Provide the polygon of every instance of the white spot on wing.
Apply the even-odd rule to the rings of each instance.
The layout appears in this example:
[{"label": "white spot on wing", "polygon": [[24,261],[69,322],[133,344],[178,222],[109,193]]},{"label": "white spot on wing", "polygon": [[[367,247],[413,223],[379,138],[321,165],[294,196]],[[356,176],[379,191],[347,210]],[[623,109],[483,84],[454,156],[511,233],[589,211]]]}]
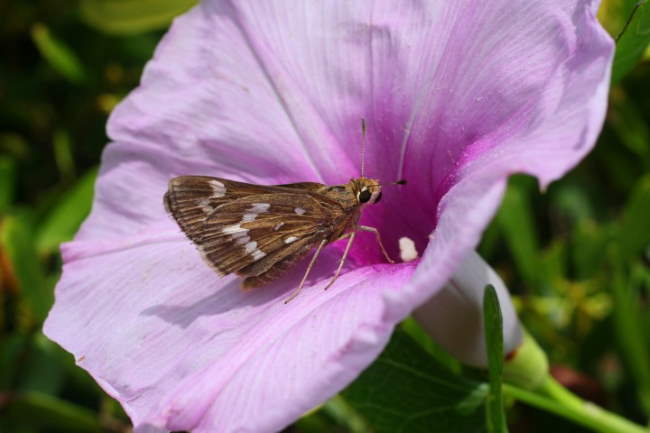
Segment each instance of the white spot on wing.
[{"label": "white spot on wing", "polygon": [[248,229],[243,229],[242,231],[234,233],[231,236],[232,239],[246,238],[250,237],[245,234],[248,232]]},{"label": "white spot on wing", "polygon": [[280,222],[274,226],[273,229],[275,231],[279,230],[285,223],[284,222]]},{"label": "white spot on wing", "polygon": [[252,241],[245,244],[245,252],[251,254],[254,260],[257,261],[267,255],[256,246],[258,245],[256,241]]},{"label": "white spot on wing", "polygon": [[250,211],[259,214],[265,212],[270,208],[270,204],[268,203],[255,203],[250,209]]},{"label": "white spot on wing", "polygon": [[292,236],[288,236],[290,237],[285,238],[284,242],[287,244],[289,244],[298,240],[298,237]]},{"label": "white spot on wing", "polygon": [[226,189],[224,184],[218,181],[213,179],[208,182],[213,191],[213,193],[212,197],[219,198],[224,197],[226,192]]},{"label": "white spot on wing", "polygon": [[215,210],[214,209],[210,204],[209,200],[205,199],[200,201],[199,201],[198,205],[204,213],[209,214],[213,212]]},{"label": "white spot on wing", "polygon": [[296,214],[301,215],[305,214],[306,210],[302,208],[298,208],[300,207],[296,208],[295,207],[294,211]]},{"label": "white spot on wing", "polygon": [[418,257],[418,253],[415,247],[415,244],[413,240],[407,237],[403,237],[399,239],[400,257],[403,262],[408,262],[414,260]]},{"label": "white spot on wing", "polygon": [[243,215],[242,223],[251,222],[255,220],[259,214],[267,212],[270,207],[270,203],[255,203],[247,210],[249,211]]},{"label": "white spot on wing", "polygon": [[234,237],[232,238],[237,237],[244,236],[249,230],[240,226],[240,224],[235,224],[226,226],[222,229],[222,233],[231,235]]}]

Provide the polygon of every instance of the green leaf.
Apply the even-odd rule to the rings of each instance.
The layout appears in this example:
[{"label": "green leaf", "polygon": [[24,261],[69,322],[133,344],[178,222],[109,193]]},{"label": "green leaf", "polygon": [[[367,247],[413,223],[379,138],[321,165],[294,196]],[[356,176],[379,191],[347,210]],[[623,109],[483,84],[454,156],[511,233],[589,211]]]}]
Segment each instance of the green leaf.
[{"label": "green leaf", "polygon": [[57,130],[54,135],[53,144],[54,150],[54,154],[58,169],[64,179],[70,179],[74,177],[75,170],[72,146],[70,135],[64,130]]},{"label": "green leaf", "polygon": [[607,227],[598,225],[593,219],[585,219],[577,222],[572,233],[572,237],[571,241],[574,246],[572,250],[572,257],[576,279],[580,280],[591,277],[599,271],[606,257],[603,252],[606,247],[609,240]]},{"label": "green leaf", "polygon": [[629,22],[624,33],[620,38],[617,43],[613,66],[612,77],[612,82],[617,83],[626,74],[631,71],[643,55],[646,48],[650,42],[650,7],[647,1],[643,0],[625,0],[624,6],[621,11],[622,17],[626,20],[630,17],[635,7],[640,4],[637,11]]},{"label": "green leaf", "polygon": [[38,324],[44,319],[53,301],[53,295],[47,283],[43,268],[36,251],[31,230],[22,217],[11,216],[4,219],[0,228],[0,246],[6,254],[9,262],[9,270],[18,283],[20,294],[21,303],[26,309],[29,321],[33,324]]},{"label": "green leaf", "polygon": [[72,82],[77,83],[84,81],[86,76],[84,69],[79,59],[69,47],[63,42],[55,37],[44,24],[38,23],[32,27],[32,38],[42,56],[49,64],[54,69],[66,78]]},{"label": "green leaf", "polygon": [[88,214],[91,208],[97,171],[96,169],[92,169],[77,181],[76,185],[66,192],[57,205],[47,214],[38,231],[36,244],[37,248],[40,253],[48,253],[56,249],[61,242],[69,241],[73,237],[79,226]]},{"label": "green leaf", "polygon": [[490,433],[507,433],[506,419],[503,407],[501,386],[502,385],[503,363],[504,354],[503,343],[503,321],[498,298],[496,291],[492,285],[487,285],[485,291],[483,300],[484,318],[484,324],[488,362],[488,368],[490,387],[490,391],[486,401],[487,423],[487,431]]},{"label": "green leaf", "polygon": [[520,275],[529,286],[537,288],[539,280],[538,270],[539,266],[539,259],[537,255],[539,248],[539,242],[536,235],[534,213],[530,200],[530,196],[535,184],[533,178],[521,176],[514,176],[510,181],[504,200],[497,216],[497,220],[503,232]]},{"label": "green leaf", "polygon": [[93,412],[87,409],[49,395],[37,392],[27,392],[14,395],[10,398],[9,402],[3,409],[3,416],[0,422],[0,428],[5,421],[8,426],[15,425],[28,426],[45,429],[41,431],[50,431],[54,429],[67,432],[103,432],[98,416]]},{"label": "green leaf", "polygon": [[15,166],[15,162],[13,159],[6,156],[0,156],[0,213],[4,213],[12,203],[14,194],[16,173]]},{"label": "green leaf", "polygon": [[567,247],[566,240],[562,238],[556,238],[549,246],[543,250],[540,260],[540,272],[544,272],[544,281],[551,287],[555,288],[567,273]]},{"label": "green leaf", "polygon": [[89,24],[107,33],[126,35],[134,34],[167,27],[174,17],[186,11],[197,3],[197,0],[81,0],[80,8],[83,19]]},{"label": "green leaf", "polygon": [[644,163],[646,169],[650,168],[650,127],[643,114],[645,114],[636,101],[622,89],[612,92],[610,99],[610,106],[608,110],[607,124],[612,130],[623,145]]},{"label": "green leaf", "polygon": [[614,267],[613,272],[612,291],[614,303],[613,320],[618,344],[631,374],[635,380],[640,401],[647,415],[650,415],[650,351],[644,326],[644,320],[640,308],[641,294],[636,290],[637,284],[633,284],[634,280],[626,275],[621,257],[617,252],[616,247],[611,247],[610,252],[610,260]]},{"label": "green leaf", "polygon": [[2,131],[4,132],[0,132],[0,152],[6,156],[10,156],[16,160],[25,160],[31,157],[32,150],[31,150],[26,138],[21,135],[16,133]]},{"label": "green leaf", "polygon": [[12,389],[15,385],[18,377],[17,372],[19,364],[19,360],[21,355],[25,350],[28,344],[27,337],[20,333],[16,332],[0,339],[0,390]]},{"label": "green leaf", "polygon": [[620,245],[622,256],[621,258],[624,262],[630,260],[650,246],[650,232],[648,223],[650,220],[650,174],[647,174],[640,178],[630,196],[624,210],[622,218],[618,226],[618,233],[617,237]]},{"label": "green leaf", "polygon": [[585,219],[593,219],[595,216],[594,205],[590,196],[584,186],[571,181],[569,178],[560,183],[555,183],[550,186],[549,193],[550,206],[557,218],[567,219],[567,223],[574,224]]},{"label": "green leaf", "polygon": [[64,377],[64,367],[60,361],[58,347],[41,333],[36,333],[31,343],[30,350],[26,351],[26,356],[21,362],[19,380],[15,389],[25,392],[32,391],[41,392],[47,394],[56,394],[62,388]]},{"label": "green leaf", "polygon": [[300,433],[320,433],[332,431],[332,423],[322,411],[318,411],[305,415],[294,423],[293,428]]},{"label": "green leaf", "polygon": [[343,398],[365,418],[377,433],[428,433],[434,431],[459,433],[484,431],[484,412],[481,408],[487,392],[487,385],[469,380],[446,369],[404,332],[398,329],[380,357],[343,392]]}]

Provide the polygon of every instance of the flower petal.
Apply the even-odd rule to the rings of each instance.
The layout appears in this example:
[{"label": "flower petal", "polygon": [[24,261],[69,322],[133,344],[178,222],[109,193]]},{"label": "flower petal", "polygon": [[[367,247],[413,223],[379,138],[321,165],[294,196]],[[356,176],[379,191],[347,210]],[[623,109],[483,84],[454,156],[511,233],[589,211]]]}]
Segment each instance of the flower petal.
[{"label": "flower petal", "polygon": [[[530,22],[542,27],[527,33],[558,33],[571,42],[570,49],[554,51],[545,47],[539,47],[549,56],[548,62],[555,65],[535,93],[529,95],[532,101],[521,98],[525,92],[510,101],[490,98],[495,103],[526,103],[526,111],[515,113],[500,127],[475,138],[463,151],[437,209],[437,222],[412,283],[399,297],[389,294],[392,314],[400,318],[415,305],[421,304],[449,279],[465,256],[477,246],[482,232],[498,207],[509,175],[516,173],[527,173],[538,177],[543,188],[574,166],[594,145],[604,119],[613,49],[612,41],[595,19],[596,2],[578,1],[559,4],[553,2],[533,3],[542,6],[538,17]],[[517,10],[532,7],[530,2],[508,2],[512,7],[512,13],[517,15]],[[511,74],[492,76],[491,81],[503,80],[516,86]],[[510,63],[511,68],[525,72],[529,59],[520,59],[521,66]],[[555,46],[554,39],[550,38],[551,48]],[[531,51],[534,57],[534,47],[526,45]],[[494,31],[505,31],[495,26]]]},{"label": "flower petal", "polygon": [[288,288],[296,286],[305,268],[297,269],[286,281],[244,293],[239,287],[240,281],[231,277],[221,279],[205,266],[192,246],[172,231],[154,237],[135,238],[91,252],[82,241],[66,244],[64,251],[67,262],[57,290],[57,301],[45,325],[45,333],[75,355],[79,365],[90,372],[108,392],[122,403],[138,428],[148,426],[171,430],[272,432],[279,430],[319,402],[335,394],[377,356],[390,336],[394,323],[384,321],[382,292],[402,287],[414,270],[413,265],[364,267],[346,273],[327,291],[322,290],[335,268],[338,255],[324,254],[309,278],[315,282],[288,304],[283,303]]},{"label": "flower petal", "polygon": [[459,268],[442,290],[428,300],[413,313],[414,317],[433,339],[443,346],[448,352],[465,364],[480,367],[487,367],[487,355],[485,341],[483,306],[483,299],[486,285],[491,284],[495,289],[499,299],[503,320],[504,356],[519,347],[523,339],[523,331],[516,314],[508,291],[500,277],[496,273],[477,253],[472,251],[465,259]]}]

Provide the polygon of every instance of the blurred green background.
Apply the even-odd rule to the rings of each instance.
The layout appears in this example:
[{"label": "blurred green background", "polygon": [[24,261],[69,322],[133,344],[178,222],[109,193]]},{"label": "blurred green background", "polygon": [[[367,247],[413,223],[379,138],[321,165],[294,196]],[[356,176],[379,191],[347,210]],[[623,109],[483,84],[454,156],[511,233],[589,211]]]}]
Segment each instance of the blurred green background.
[{"label": "blurred green background", "polygon": [[[0,432],[128,432],[131,425],[117,403],[107,396],[83,370],[75,367],[73,358],[43,336],[40,327],[53,300],[53,288],[60,274],[59,243],[70,240],[90,208],[100,154],[106,143],[105,122],[112,108],[137,84],[143,68],[173,16],[194,5],[194,0],[49,0],[15,1],[0,2],[0,297]],[[486,232],[479,253],[498,270],[512,291],[523,322],[548,353],[555,378],[578,394],[643,425],[650,413],[650,95],[650,63],[646,48],[650,37],[650,5],[642,6],[619,42],[607,120],[596,149],[575,170],[541,194],[535,180],[521,175],[512,178],[501,210]],[[356,411],[353,392],[338,397],[302,419],[286,431],[310,433],[390,431],[391,427],[374,425]],[[572,432],[584,430],[556,416],[506,401],[511,432]],[[601,7],[600,19],[614,37],[621,31],[636,1],[611,1]],[[431,355],[452,370],[461,368],[435,348]]]}]

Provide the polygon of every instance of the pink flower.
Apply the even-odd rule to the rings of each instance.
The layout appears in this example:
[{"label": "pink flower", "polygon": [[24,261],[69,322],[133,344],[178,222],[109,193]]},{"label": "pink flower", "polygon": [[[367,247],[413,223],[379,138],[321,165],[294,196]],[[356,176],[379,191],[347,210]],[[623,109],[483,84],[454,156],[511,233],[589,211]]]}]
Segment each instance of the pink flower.
[{"label": "pink flower", "polygon": [[413,312],[413,316],[430,336],[450,353],[465,364],[480,367],[487,367],[487,354],[484,337],[485,331],[483,324],[483,299],[486,284],[492,284],[499,298],[503,321],[504,354],[514,353],[523,341],[523,332],[510,298],[508,290],[501,279],[491,267],[475,252],[470,252],[461,263],[445,286]]},{"label": "pink flower", "polygon": [[[74,240],[62,247],[65,266],[44,332],[73,354],[107,392],[121,402],[139,431],[188,430],[199,432],[275,432],[347,385],[381,352],[395,324],[438,291],[475,246],[501,199],[508,174],[523,172],[537,176],[543,187],[575,165],[593,147],[604,117],[613,45],[595,19],[596,0],[400,1],[213,1],[206,1],[174,22],[146,69],[141,84],[114,112],[107,127],[112,141],[104,153],[93,211]],[[340,185],[359,175],[360,118],[368,123],[366,175],[388,182],[404,176],[410,183],[400,187],[385,187],[382,202],[366,209],[362,223],[378,228],[392,256],[398,257],[398,238],[413,238],[422,259],[392,266],[384,262],[371,233],[359,235],[344,273],[328,291],[322,291],[341,253],[339,246],[328,246],[302,293],[288,305],[281,302],[302,275],[304,265],[270,286],[243,293],[235,277],[218,278],[163,210],[162,200],[169,178],[184,174],[203,174],[262,184],[314,181]]]}]

